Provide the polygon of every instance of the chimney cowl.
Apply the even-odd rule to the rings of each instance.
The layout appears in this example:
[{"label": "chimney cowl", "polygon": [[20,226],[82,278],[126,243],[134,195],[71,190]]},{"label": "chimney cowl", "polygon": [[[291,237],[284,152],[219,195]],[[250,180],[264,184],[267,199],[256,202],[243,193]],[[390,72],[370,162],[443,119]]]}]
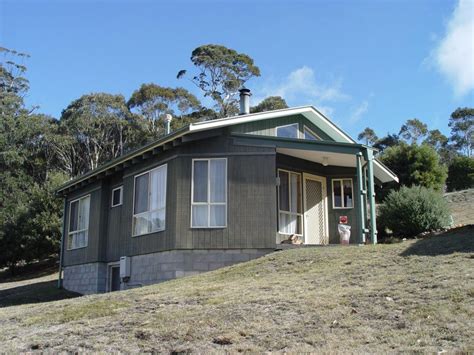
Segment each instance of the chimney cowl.
[{"label": "chimney cowl", "polygon": [[248,89],[244,87],[243,87],[239,90],[240,96],[240,115],[250,114],[250,99],[251,93],[250,89]]},{"label": "chimney cowl", "polygon": [[164,119],[164,121],[166,125],[166,134],[170,134],[171,130],[171,126],[170,124],[172,120],[172,115],[170,114],[165,114]]}]

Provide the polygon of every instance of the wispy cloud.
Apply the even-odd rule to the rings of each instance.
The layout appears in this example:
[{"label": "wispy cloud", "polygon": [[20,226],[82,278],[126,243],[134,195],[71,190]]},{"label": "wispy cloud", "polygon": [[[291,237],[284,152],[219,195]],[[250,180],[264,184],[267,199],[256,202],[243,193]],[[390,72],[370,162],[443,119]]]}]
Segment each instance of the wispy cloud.
[{"label": "wispy cloud", "polygon": [[356,107],[349,119],[349,121],[352,125],[353,124],[357,122],[362,118],[364,114],[368,112],[369,106],[369,102],[366,100],[364,100],[360,105]]},{"label": "wispy cloud", "polygon": [[470,0],[460,0],[455,9],[447,24],[445,35],[440,40],[436,48],[431,52],[430,60],[452,85],[456,95],[461,96],[466,94],[474,89],[474,42],[473,38],[474,32],[474,1]]},{"label": "wispy cloud", "polygon": [[341,88],[342,84],[342,80],[337,80],[331,83],[324,83],[316,78],[314,70],[307,66],[303,66],[294,70],[282,80],[268,80],[261,88],[256,90],[256,94],[254,98],[254,104],[269,96],[280,96],[284,98],[290,106],[310,105],[314,105],[325,114],[329,115],[334,112],[334,108],[327,103],[350,99],[350,96],[344,93]]}]

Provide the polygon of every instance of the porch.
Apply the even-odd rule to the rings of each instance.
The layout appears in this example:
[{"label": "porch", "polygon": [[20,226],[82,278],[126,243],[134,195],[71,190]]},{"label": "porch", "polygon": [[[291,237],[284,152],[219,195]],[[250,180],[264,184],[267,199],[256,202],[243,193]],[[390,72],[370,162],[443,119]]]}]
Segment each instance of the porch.
[{"label": "porch", "polygon": [[311,141],[299,139],[250,135],[246,134],[233,134],[235,144],[274,147],[276,152],[276,170],[278,230],[276,232],[277,249],[283,240],[295,235],[302,241],[303,245],[316,245],[339,244],[339,236],[337,228],[340,218],[347,218],[351,229],[351,244],[377,243],[377,233],[375,203],[375,184],[397,180],[396,176],[374,158],[373,149],[356,143],[345,143],[325,141]]}]

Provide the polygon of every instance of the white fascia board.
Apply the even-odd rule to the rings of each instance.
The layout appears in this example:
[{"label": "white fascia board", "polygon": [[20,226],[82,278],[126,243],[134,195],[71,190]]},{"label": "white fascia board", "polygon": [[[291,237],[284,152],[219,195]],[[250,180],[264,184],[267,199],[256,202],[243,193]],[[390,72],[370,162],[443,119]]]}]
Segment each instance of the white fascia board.
[{"label": "white fascia board", "polygon": [[374,158],[373,164],[374,162],[374,170],[379,170],[376,173],[377,178],[383,183],[394,181],[398,182],[399,184],[399,180],[398,177],[385,167],[382,163],[375,159]]},{"label": "white fascia board", "polygon": [[292,115],[302,114],[303,115],[337,142],[357,143],[353,139],[312,106],[305,106],[301,107],[291,108],[258,113],[231,117],[195,123],[190,124],[189,131],[193,132],[229,126],[239,124],[277,118]]}]

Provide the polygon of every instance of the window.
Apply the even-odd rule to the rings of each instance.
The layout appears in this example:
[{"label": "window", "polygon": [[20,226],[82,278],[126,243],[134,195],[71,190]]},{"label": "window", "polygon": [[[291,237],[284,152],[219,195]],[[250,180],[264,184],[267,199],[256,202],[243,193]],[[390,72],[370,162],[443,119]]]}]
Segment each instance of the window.
[{"label": "window", "polygon": [[291,138],[298,138],[298,123],[294,123],[296,124],[292,124],[283,126],[276,127],[276,136],[278,137]]},{"label": "window", "polygon": [[142,174],[135,177],[134,194],[133,236],[137,236],[150,233],[161,231],[165,230],[166,205],[167,164]]},{"label": "window", "polygon": [[278,170],[278,176],[280,181],[279,186],[278,198],[279,202],[279,232],[282,234],[291,234],[303,235],[302,226],[302,192],[301,175],[297,173],[282,170]]},{"label": "window", "polygon": [[312,130],[305,126],[304,129],[304,139],[309,140],[317,141],[322,139],[316,134]]},{"label": "window", "polygon": [[90,195],[88,195],[71,202],[69,212],[69,228],[67,245],[69,250],[74,249],[86,247],[88,243],[89,214],[90,206]]},{"label": "window", "polygon": [[352,179],[332,179],[333,201],[333,208],[353,208],[353,190]]},{"label": "window", "polygon": [[123,187],[121,186],[112,190],[112,207],[116,207],[117,206],[122,205],[123,193]]},{"label": "window", "polygon": [[227,159],[222,158],[216,159],[193,159],[192,184],[191,228],[218,228],[226,227],[227,223]]}]

